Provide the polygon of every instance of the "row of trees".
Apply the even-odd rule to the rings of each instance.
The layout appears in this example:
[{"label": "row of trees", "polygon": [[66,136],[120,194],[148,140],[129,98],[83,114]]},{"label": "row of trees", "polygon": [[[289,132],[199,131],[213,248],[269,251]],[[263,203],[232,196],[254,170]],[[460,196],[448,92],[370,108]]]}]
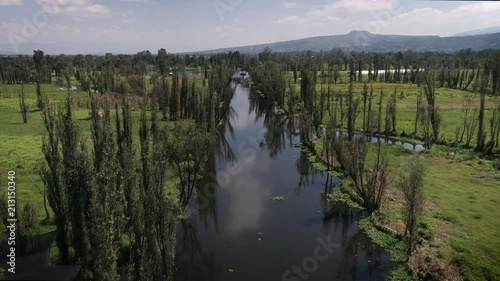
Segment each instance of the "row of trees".
[{"label": "row of trees", "polygon": [[[265,97],[290,115],[299,114],[304,122],[311,125],[316,136],[321,136],[321,126],[327,113],[330,120],[334,114],[338,120],[337,124],[347,130],[348,137],[351,141],[356,129],[368,134],[382,134],[387,137],[396,135],[398,92],[397,88],[389,95],[384,94],[383,87],[378,96],[378,101],[374,100],[373,88],[366,82],[361,93],[354,93],[353,86],[355,73],[350,72],[351,81],[348,92],[336,90],[335,83],[335,74],[329,71],[323,72],[324,62],[318,64],[317,60],[314,56],[307,58],[299,65],[292,59],[293,67],[291,72],[278,62],[279,56],[267,50],[260,54],[262,62],[249,64],[249,69],[252,75],[252,80],[257,88]],[[481,104],[477,114],[470,116],[469,112],[472,107],[470,101],[465,114],[464,126],[457,126],[457,135],[456,144],[463,143],[469,147],[473,136],[477,139],[476,150],[486,153],[492,153],[494,147],[498,147],[498,114],[495,109],[493,116],[490,120],[485,120],[485,100],[487,95],[495,92],[495,84],[492,80],[492,65],[498,64],[500,58],[493,57],[479,70],[473,70],[473,75],[467,76],[468,81],[462,87],[467,88],[470,83],[475,85],[471,88],[479,93]],[[442,84],[443,69],[439,70],[429,70],[423,71],[417,71],[418,82],[421,92],[418,96],[415,112],[415,124],[413,136],[420,138],[430,147],[434,143],[448,142],[442,138],[441,133],[442,115],[436,101],[436,88]],[[297,79],[300,72],[300,96],[296,91],[296,84],[293,80]],[[304,139],[306,144],[310,139],[309,129],[302,133],[308,135]],[[356,120],[362,114],[362,128],[357,125]],[[456,84],[462,84],[460,78]],[[464,143],[464,135],[468,136]],[[404,98],[404,92],[399,95]],[[402,135],[409,135],[405,131]],[[469,72],[465,70],[461,74]],[[385,101],[385,111],[383,109]],[[378,105],[378,110],[374,107]]]},{"label": "row of trees", "polygon": [[[54,75],[58,84],[66,86],[64,77],[69,74],[79,77],[81,72],[85,73],[90,71],[97,73],[105,72],[123,76],[135,75],[156,74],[162,76],[185,67],[201,68],[205,71],[217,65],[224,59],[228,65],[245,68],[257,62],[273,61],[279,64],[282,70],[294,71],[293,81],[297,83],[298,73],[304,65],[311,64],[316,66],[322,77],[331,77],[335,83],[348,81],[342,81],[341,71],[348,71],[350,80],[361,82],[421,83],[420,72],[425,69],[438,69],[436,79],[440,87],[477,91],[479,86],[478,79],[483,67],[488,66],[491,77],[488,87],[488,94],[499,95],[500,79],[500,52],[495,50],[475,51],[468,49],[454,53],[416,52],[411,51],[382,53],[346,52],[339,50],[334,50],[327,52],[272,53],[270,49],[265,50],[257,56],[249,55],[243,55],[238,52],[232,52],[208,56],[204,55],[177,55],[168,53],[165,49],[160,49],[155,55],[148,51],[143,51],[133,55],[119,55],[107,54],[103,56],[83,55],[70,56],[66,55],[49,56],[40,51],[34,51],[33,61],[28,56],[6,57],[0,57],[0,82],[12,84],[35,83],[39,80],[42,84],[51,83]],[[368,75],[362,75],[362,71],[368,71]],[[318,83],[324,83],[325,79],[320,79]]]},{"label": "row of trees", "polygon": [[[82,277],[98,280],[115,280],[119,277],[125,280],[171,280],[173,275],[175,240],[175,226],[182,207],[188,204],[201,183],[203,176],[213,165],[215,149],[232,113],[230,102],[234,93],[232,78],[235,69],[223,59],[207,71],[202,86],[199,79],[175,74],[171,77],[154,75],[150,92],[146,86],[144,75],[130,75],[125,78],[131,90],[122,92],[112,81],[118,77],[110,66],[106,71],[94,73],[103,79],[94,83],[104,90],[94,93],[89,89],[91,116],[91,139],[87,140],[73,118],[73,104],[70,92],[64,107],[56,107],[47,95],[41,95],[41,111],[47,134],[42,145],[46,165],[40,172],[48,201],[53,213],[56,227],[56,239],[62,264],[83,264]],[[132,109],[139,107],[141,111],[138,145],[134,140]],[[170,181],[175,182],[180,193],[176,199],[166,191],[168,170],[175,176]],[[90,69],[80,69],[80,79],[89,73]],[[20,94],[20,104],[25,103],[25,94]],[[173,128],[166,121],[174,121]]]},{"label": "row of trees", "polygon": [[[97,280],[115,280],[120,275],[124,278],[133,280],[170,279],[172,275],[176,218],[179,211],[176,204],[166,195],[165,186],[167,171],[168,153],[166,149],[167,129],[160,125],[154,116],[149,125],[146,116],[146,111],[142,109],[140,129],[140,148],[138,157],[133,141],[131,112],[126,98],[121,107],[121,115],[117,106],[114,121],[111,113],[112,105],[109,99],[93,97],[92,109],[104,108],[103,117],[96,116],[92,122],[92,140],[89,145],[72,116],[71,98],[67,99],[65,109],[49,105],[41,111],[47,132],[43,145],[43,151],[47,165],[40,173],[47,191],[48,201],[53,212],[56,226],[56,240],[60,253],[60,260],[62,264],[80,263],[86,269],[81,273]],[[125,234],[131,243],[125,245],[127,255],[122,254],[122,238]]]},{"label": "row of trees", "polygon": [[[259,54],[258,58],[251,57],[248,61],[249,66],[259,61],[263,63],[273,61],[279,64],[281,69],[293,72],[293,80],[295,84],[300,77],[299,73],[306,66],[314,66],[319,75],[318,83],[325,84],[332,78],[334,84],[341,83],[347,83],[351,81],[366,82],[409,83],[420,85],[424,81],[421,73],[425,70],[432,69],[437,70],[435,80],[438,86],[471,91],[478,91],[480,86],[479,79],[484,67],[489,67],[490,80],[487,88],[490,95],[498,95],[500,67],[500,52],[496,50],[490,50],[474,52],[469,49],[453,53],[421,52],[414,52],[410,51],[390,53],[345,52],[338,50],[327,52],[273,53],[269,48]],[[344,80],[341,71],[347,71],[349,81]],[[368,73],[363,75],[363,70]]]},{"label": "row of trees", "polygon": [[43,51],[39,50],[34,51],[33,56],[10,56],[0,57],[0,83],[7,84],[23,84],[36,83],[38,79],[43,84],[51,84],[54,77],[56,83],[61,86],[66,86],[65,79],[66,75],[76,75],[78,79],[80,71],[86,72],[91,69],[94,72],[110,72],[117,75],[127,76],[130,75],[144,75],[154,73],[161,76],[167,75],[171,72],[188,67],[195,69],[207,70],[219,64],[224,60],[228,64],[234,66],[240,66],[245,64],[246,57],[237,52],[230,52],[226,54],[217,54],[209,56],[201,55],[178,55],[169,53],[164,49],[160,49],[155,55],[148,51],[143,51],[133,55],[123,55],[119,54],[115,55],[109,53],[102,56],[96,55],[46,55]]}]

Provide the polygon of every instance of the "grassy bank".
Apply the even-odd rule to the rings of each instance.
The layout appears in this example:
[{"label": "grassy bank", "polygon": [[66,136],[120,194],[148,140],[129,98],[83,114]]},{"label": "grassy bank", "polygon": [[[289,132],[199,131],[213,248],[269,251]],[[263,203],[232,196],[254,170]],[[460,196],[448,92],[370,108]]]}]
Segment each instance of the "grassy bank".
[{"label": "grassy bank", "polygon": [[[469,150],[460,150],[438,145],[429,150],[420,153],[409,150],[397,145],[386,145],[392,179],[381,208],[378,212],[360,222],[361,227],[373,241],[388,250],[396,264],[392,271],[392,280],[405,280],[415,275],[422,279],[429,278],[436,280],[500,280],[500,224],[495,211],[500,195],[500,171],[494,168],[492,161],[479,158],[475,153]],[[402,193],[396,186],[399,174],[405,171],[405,166],[417,158],[422,162],[426,169],[425,184],[424,191],[427,199],[424,214],[418,230],[424,242],[407,263],[406,242],[402,238],[405,228],[402,218],[404,202]],[[367,166],[369,167],[376,157],[376,144],[368,144]],[[322,165],[315,165],[321,169],[325,167],[317,154],[310,159]],[[317,139],[314,143],[316,151],[321,151],[322,141]],[[332,196],[333,200],[347,198],[348,194]]]}]

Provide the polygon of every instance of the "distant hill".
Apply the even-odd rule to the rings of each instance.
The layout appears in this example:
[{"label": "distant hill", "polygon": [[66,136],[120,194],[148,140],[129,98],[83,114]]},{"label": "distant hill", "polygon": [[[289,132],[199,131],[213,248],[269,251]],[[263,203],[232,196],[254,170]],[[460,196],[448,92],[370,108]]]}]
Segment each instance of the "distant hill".
[{"label": "distant hill", "polygon": [[452,52],[468,48],[473,50],[496,49],[500,49],[500,33],[469,36],[455,36],[451,37],[429,36],[386,35],[374,34],[367,31],[353,31],[347,34],[327,36],[314,37],[288,41],[256,45],[227,48],[197,52],[196,53],[209,54],[223,52],[236,51],[247,54],[257,54],[267,47],[271,48],[275,52],[285,52],[304,51],[308,50],[315,51],[327,51],[336,48],[352,51],[360,51],[383,52],[412,50],[415,51],[433,51]]},{"label": "distant hill", "polygon": [[468,36],[475,35],[488,34],[499,33],[500,31],[500,26],[496,27],[494,27],[479,29],[463,32],[453,35],[454,36]]},{"label": "distant hill", "polygon": [[[182,54],[211,54],[221,52],[237,51],[248,54],[257,54],[267,47],[271,48],[274,52],[315,51],[327,51],[335,48],[350,51],[385,52],[393,52],[409,50],[418,51],[431,51],[452,52],[468,48],[473,50],[500,49],[500,32],[490,34],[468,35],[460,35],[448,37],[430,36],[388,35],[375,34],[365,31],[353,31],[347,34],[315,37],[272,43],[194,52],[182,52]],[[103,54],[109,52],[116,54],[132,54],[147,49],[154,53],[162,47],[160,43],[150,44],[145,46],[143,42],[126,43],[111,49],[109,42],[64,42],[44,43],[28,42],[19,46],[19,54],[25,54],[32,55],[35,49],[44,50],[46,54],[58,54],[62,53],[69,54]],[[14,55],[13,47],[9,44],[0,44],[0,55]],[[495,31],[494,28],[485,29],[465,32],[461,34],[491,32]]]}]

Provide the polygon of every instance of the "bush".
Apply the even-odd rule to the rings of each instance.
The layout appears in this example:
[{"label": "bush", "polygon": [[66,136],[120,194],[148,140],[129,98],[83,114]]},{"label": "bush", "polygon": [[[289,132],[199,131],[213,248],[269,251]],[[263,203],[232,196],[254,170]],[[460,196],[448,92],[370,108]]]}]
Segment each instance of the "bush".
[{"label": "bush", "polygon": [[418,235],[424,239],[430,241],[431,241],[434,239],[434,235],[432,231],[427,223],[421,222],[418,226]]},{"label": "bush", "polygon": [[497,160],[494,160],[492,164],[495,169],[500,170],[500,159],[495,159]]}]

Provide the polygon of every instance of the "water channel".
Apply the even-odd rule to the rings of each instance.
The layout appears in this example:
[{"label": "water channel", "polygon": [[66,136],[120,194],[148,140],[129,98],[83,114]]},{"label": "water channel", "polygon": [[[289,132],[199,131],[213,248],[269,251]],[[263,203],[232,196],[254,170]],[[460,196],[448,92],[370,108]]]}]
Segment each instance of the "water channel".
[{"label": "water channel", "polygon": [[[232,103],[234,114],[226,128],[221,151],[215,154],[211,176],[213,182],[203,185],[186,209],[187,218],[179,223],[177,231],[176,262],[175,281],[186,281],[201,280],[214,281],[319,280],[383,280],[388,274],[387,267],[391,264],[389,255],[384,250],[372,243],[366,235],[359,229],[358,222],[365,214],[340,203],[327,202],[325,194],[335,191],[338,179],[313,168],[303,153],[295,146],[299,141],[297,125],[284,117],[273,114],[272,108],[252,95],[248,87],[238,84]],[[275,196],[283,196],[285,200],[270,200]]]}]

